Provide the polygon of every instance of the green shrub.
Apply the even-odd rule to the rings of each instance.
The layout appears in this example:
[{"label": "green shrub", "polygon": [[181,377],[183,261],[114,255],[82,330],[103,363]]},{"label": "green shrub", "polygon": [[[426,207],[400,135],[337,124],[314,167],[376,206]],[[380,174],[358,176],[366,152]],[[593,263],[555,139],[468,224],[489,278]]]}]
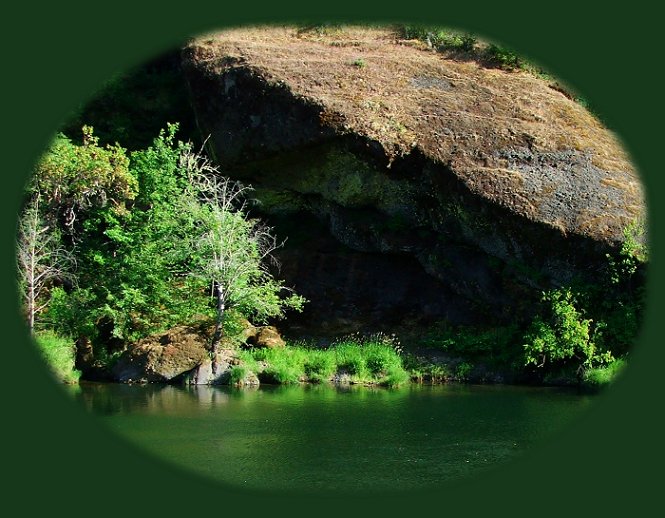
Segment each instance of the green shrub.
[{"label": "green shrub", "polygon": [[[336,373],[349,375],[354,382],[378,383],[395,386],[404,382],[409,376],[402,364],[400,345],[394,336],[389,336],[378,333],[367,337],[354,335],[340,339],[332,343],[328,349],[321,349],[302,343],[271,349],[266,348],[246,350],[239,353],[240,361],[256,372],[262,382],[279,384],[286,383],[295,383],[305,379],[317,383],[329,381]],[[262,363],[265,367],[260,366],[258,362]]]},{"label": "green shrub", "polygon": [[56,378],[61,382],[70,384],[79,382],[80,372],[74,369],[75,361],[75,346],[73,341],[57,335],[51,331],[38,332],[35,336],[35,341],[40,351]]},{"label": "green shrub", "polygon": [[544,315],[539,315],[535,317],[524,339],[525,365],[534,365],[538,367],[543,367],[547,364],[560,365],[566,362],[574,362],[578,368],[578,373],[590,368],[607,363],[613,359],[610,351],[602,351],[598,349],[592,338],[591,331],[592,320],[583,318],[581,312],[575,307],[576,301],[570,289],[556,289],[543,294],[542,300],[546,305]]},{"label": "green shrub", "polygon": [[469,33],[462,34],[452,31],[439,31],[436,35],[435,42],[436,40],[436,46],[438,50],[456,50],[465,52],[469,52],[473,51],[477,42],[477,38]]},{"label": "green shrub", "polygon": [[597,387],[601,387],[607,385],[616,379],[617,376],[622,372],[627,362],[623,359],[615,359],[615,360],[606,365],[592,368],[585,371],[584,373],[583,380],[586,385]]},{"label": "green shrub", "polygon": [[490,44],[486,48],[484,52],[486,59],[492,64],[501,68],[509,70],[521,68],[525,65],[525,61],[512,51],[494,44]]},{"label": "green shrub", "polygon": [[648,250],[643,241],[645,229],[643,224],[633,223],[624,230],[624,240],[619,251],[608,255],[604,281],[593,286],[583,288],[587,306],[593,318],[598,322],[602,322],[595,337],[596,341],[606,349],[610,350],[617,356],[627,353],[639,335],[645,300],[644,270],[648,260]]},{"label": "green shrub", "polygon": [[467,380],[469,375],[473,369],[473,365],[467,362],[462,361],[455,368],[455,375],[460,381]]},{"label": "green shrub", "polygon": [[450,369],[446,366],[438,364],[430,364],[426,370],[426,373],[430,379],[431,383],[439,383],[447,381],[451,376]]}]

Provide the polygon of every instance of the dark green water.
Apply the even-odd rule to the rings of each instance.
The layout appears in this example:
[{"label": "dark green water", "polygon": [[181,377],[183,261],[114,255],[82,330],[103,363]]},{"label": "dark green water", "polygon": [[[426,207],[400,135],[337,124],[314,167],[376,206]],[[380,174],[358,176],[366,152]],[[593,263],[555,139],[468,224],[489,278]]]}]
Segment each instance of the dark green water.
[{"label": "dark green water", "polygon": [[150,452],[177,465],[220,481],[247,488],[275,490],[395,491],[436,486],[447,480],[458,479],[501,464],[541,443],[584,411],[593,398],[562,389],[501,386],[412,386],[394,390],[362,387],[338,388],[327,386],[262,387],[258,389],[239,389],[212,387],[137,386],[106,384],[83,384],[75,397],[120,435]]}]

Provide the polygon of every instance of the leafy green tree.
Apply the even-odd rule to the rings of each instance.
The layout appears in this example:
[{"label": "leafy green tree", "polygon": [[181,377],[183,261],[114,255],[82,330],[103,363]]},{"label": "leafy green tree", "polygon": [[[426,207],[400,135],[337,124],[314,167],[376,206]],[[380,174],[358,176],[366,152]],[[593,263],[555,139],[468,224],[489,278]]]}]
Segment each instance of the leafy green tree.
[{"label": "leafy green tree", "polygon": [[136,181],[129,171],[129,160],[124,149],[116,145],[101,147],[91,127],[83,126],[83,145],[77,145],[61,134],[56,137],[47,151],[38,162],[28,189],[32,195],[39,194],[42,200],[44,213],[49,219],[57,220],[65,231],[72,234],[78,215],[94,207],[110,206],[112,210],[120,212],[125,211],[125,202],[132,199],[136,192]]},{"label": "leafy green tree", "polygon": [[178,164],[184,145],[175,143],[176,125],[171,125],[162,131],[149,148],[131,153],[129,169],[136,191],[126,210],[119,211],[112,205],[99,206],[89,210],[82,230],[79,251],[82,273],[81,285],[87,288],[85,296],[73,292],[69,298],[77,298],[72,302],[86,317],[78,316],[78,327],[95,340],[123,343],[192,319],[197,315],[205,315],[209,308],[204,284],[188,275],[189,251],[182,246],[192,228],[191,217],[182,211],[181,199],[187,182]]},{"label": "leafy green tree", "polygon": [[[272,232],[271,228],[247,216],[245,209],[245,196],[249,188],[222,176],[206,159],[192,152],[185,152],[180,159],[183,167],[188,173],[188,194],[185,199],[186,205],[184,212],[193,215],[197,232],[192,235],[191,247],[195,258],[192,271],[193,276],[211,283],[216,301],[216,329],[212,343],[216,347],[223,333],[226,312],[233,308],[247,316],[262,321],[272,318],[282,318],[287,307],[299,311],[306,301],[273,277],[271,267],[279,267],[272,253],[280,246]],[[285,298],[282,293],[289,293]]]}]

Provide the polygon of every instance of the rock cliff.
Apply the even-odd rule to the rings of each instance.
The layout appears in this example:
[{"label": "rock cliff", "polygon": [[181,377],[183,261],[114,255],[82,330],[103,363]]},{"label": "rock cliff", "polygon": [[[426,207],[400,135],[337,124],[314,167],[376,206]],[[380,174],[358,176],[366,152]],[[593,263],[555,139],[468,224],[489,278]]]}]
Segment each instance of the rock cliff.
[{"label": "rock cliff", "polygon": [[198,37],[183,50],[183,66],[197,123],[214,160],[231,175],[255,187],[255,211],[274,225],[280,237],[289,237],[280,253],[282,278],[312,301],[302,317],[290,320],[294,330],[316,326],[336,332],[443,319],[457,323],[500,321],[527,313],[541,290],[580,278],[592,281],[608,251],[620,245],[625,227],[646,215],[640,180],[616,137],[586,110],[544,80],[527,73],[486,68],[477,62],[449,59],[416,42],[400,40],[390,29],[347,28],[318,33],[283,27],[237,29]]}]

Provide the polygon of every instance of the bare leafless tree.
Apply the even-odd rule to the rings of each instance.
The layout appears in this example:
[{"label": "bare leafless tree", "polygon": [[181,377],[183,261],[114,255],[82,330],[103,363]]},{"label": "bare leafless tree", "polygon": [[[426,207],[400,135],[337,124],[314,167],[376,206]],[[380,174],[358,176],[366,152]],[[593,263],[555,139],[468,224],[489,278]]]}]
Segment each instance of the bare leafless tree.
[{"label": "bare leafless tree", "polygon": [[34,331],[36,317],[48,304],[47,293],[53,282],[57,280],[73,279],[73,271],[75,263],[73,255],[62,246],[57,232],[50,226],[46,224],[40,212],[40,196],[37,192],[28,202],[18,222],[17,241],[17,263],[19,286],[22,301],[30,332]]}]

